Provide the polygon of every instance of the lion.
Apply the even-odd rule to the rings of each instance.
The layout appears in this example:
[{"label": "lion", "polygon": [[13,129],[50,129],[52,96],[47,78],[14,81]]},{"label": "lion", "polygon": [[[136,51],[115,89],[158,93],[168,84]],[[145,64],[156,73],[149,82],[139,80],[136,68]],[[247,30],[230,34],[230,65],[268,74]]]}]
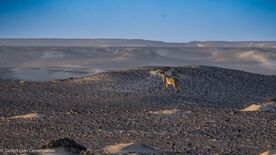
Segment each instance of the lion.
[{"label": "lion", "polygon": [[167,74],[163,71],[160,71],[159,74],[162,78],[164,85],[164,87],[165,89],[169,87],[169,85],[172,85],[176,92],[178,93],[179,91],[178,84],[178,80],[175,78]]}]

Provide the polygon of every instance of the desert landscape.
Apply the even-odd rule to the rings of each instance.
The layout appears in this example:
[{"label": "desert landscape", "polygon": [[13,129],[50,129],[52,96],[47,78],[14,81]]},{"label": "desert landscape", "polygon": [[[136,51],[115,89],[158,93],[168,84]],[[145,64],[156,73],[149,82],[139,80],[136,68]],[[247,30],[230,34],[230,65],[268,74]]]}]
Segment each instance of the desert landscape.
[{"label": "desert landscape", "polygon": [[78,77],[101,72],[128,69],[144,66],[173,66],[171,67],[190,65],[194,64],[199,65],[215,66],[224,68],[241,70],[253,73],[272,75],[276,75],[276,55],[275,51],[276,47],[276,42],[222,42],[224,41],[202,42],[173,43],[143,40],[113,39],[0,39],[0,69],[0,79],[16,79],[36,81],[46,81],[58,79],[65,79],[71,77]]},{"label": "desert landscape", "polygon": [[[105,39],[76,40],[64,39],[0,39],[0,126],[1,131],[0,138],[1,153],[12,154],[128,154],[266,154],[275,154],[276,144],[276,42],[205,42],[171,43],[141,40]],[[159,74],[160,70],[177,80],[179,92],[175,92],[170,85],[166,90]]]}]

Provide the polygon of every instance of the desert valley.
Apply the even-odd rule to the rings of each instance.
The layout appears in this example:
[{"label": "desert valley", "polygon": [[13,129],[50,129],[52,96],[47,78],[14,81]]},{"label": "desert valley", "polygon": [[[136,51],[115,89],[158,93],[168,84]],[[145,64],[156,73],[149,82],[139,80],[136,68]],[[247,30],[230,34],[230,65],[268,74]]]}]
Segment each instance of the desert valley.
[{"label": "desert valley", "polygon": [[[22,39],[0,39],[0,127],[1,131],[0,140],[1,151],[8,154],[47,154],[47,150],[55,154],[126,154],[130,153],[143,154],[257,154],[265,153],[272,154],[276,147],[276,42],[206,42],[168,43],[155,41],[112,39]],[[180,92],[175,92],[171,85],[166,89],[159,74],[160,70],[176,80]]]}]

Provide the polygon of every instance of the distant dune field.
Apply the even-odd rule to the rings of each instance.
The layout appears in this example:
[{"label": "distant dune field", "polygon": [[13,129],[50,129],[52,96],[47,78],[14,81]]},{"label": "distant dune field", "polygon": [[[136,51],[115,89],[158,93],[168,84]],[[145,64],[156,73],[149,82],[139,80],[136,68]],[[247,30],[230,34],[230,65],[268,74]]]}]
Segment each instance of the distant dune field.
[{"label": "distant dune field", "polygon": [[0,78],[5,79],[19,79],[37,81],[44,81],[56,79],[63,79],[71,77],[77,77],[106,71],[127,69],[144,66],[173,66],[196,65],[203,65],[214,66],[251,72],[261,74],[276,75],[276,42],[201,42],[179,43],[168,43],[155,41],[135,40],[111,39],[67,39],[0,39]]}]

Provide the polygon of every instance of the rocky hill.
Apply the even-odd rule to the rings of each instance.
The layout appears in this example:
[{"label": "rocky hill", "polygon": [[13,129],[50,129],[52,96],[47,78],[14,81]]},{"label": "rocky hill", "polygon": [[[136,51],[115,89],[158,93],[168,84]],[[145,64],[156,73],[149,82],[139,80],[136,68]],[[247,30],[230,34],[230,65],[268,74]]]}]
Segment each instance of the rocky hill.
[{"label": "rocky hill", "polygon": [[[0,80],[0,129],[2,133],[0,137],[0,146],[7,149],[17,148],[21,149],[40,148],[43,144],[47,144],[50,140],[68,137],[75,140],[86,147],[94,153],[134,151],[151,151],[163,153],[165,152],[187,154],[257,154],[275,148],[275,112],[271,111],[265,112],[245,112],[239,111],[251,102],[261,102],[265,99],[275,97],[276,93],[276,77],[249,73],[241,71],[205,66],[186,66],[184,67],[145,67],[121,71],[107,72],[79,78],[72,78],[64,80],[57,80],[46,82],[36,82],[12,80]],[[177,94],[171,87],[164,91],[162,81],[155,70],[162,69],[169,75],[178,79],[181,89]]]},{"label": "rocky hill", "polygon": [[[92,87],[97,90],[113,91],[125,93],[136,94],[144,100],[153,100],[147,102],[154,102],[154,98],[159,98],[163,102],[173,103],[191,102],[195,104],[219,106],[222,107],[242,107],[245,103],[262,101],[267,98],[270,98],[276,95],[276,76],[268,76],[249,73],[241,71],[219,68],[215,67],[201,66],[193,65],[195,66],[177,67],[147,67],[129,70],[103,73],[98,74],[78,79],[70,80],[65,81],[74,84],[81,83],[82,86],[87,87]],[[175,93],[173,89],[164,90],[162,81],[160,75],[151,74],[151,71],[157,70],[161,69],[179,80],[180,89],[180,93]]]}]

